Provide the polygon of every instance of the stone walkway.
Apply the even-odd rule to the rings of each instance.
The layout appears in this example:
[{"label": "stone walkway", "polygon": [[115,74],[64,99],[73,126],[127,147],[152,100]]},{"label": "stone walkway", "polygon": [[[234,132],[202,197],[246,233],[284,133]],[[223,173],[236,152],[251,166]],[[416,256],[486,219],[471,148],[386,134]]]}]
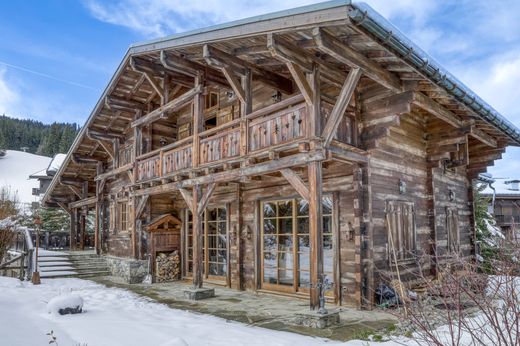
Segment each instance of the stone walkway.
[{"label": "stone walkway", "polygon": [[297,313],[308,312],[308,300],[298,299],[263,293],[239,291],[205,283],[205,287],[215,288],[216,297],[199,301],[190,301],[184,298],[184,290],[192,286],[186,282],[146,284],[127,284],[117,277],[105,276],[90,279],[107,286],[123,288],[155,300],[172,308],[185,310],[217,316],[226,319],[275,330],[295,332],[306,335],[322,337],[343,341],[362,337],[372,332],[386,328],[396,323],[396,318],[390,314],[378,311],[360,311],[352,308],[338,307],[328,304],[327,308],[331,310],[336,309],[340,310],[341,324],[323,329],[310,328],[296,325],[291,323]]}]

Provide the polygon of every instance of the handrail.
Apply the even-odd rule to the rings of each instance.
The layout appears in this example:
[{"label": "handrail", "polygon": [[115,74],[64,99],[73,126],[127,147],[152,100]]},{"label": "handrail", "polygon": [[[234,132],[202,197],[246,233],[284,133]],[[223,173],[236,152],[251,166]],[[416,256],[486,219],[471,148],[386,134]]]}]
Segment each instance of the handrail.
[{"label": "handrail", "polygon": [[234,126],[239,125],[242,120],[243,119],[239,118],[225,123],[221,125],[207,130],[200,133],[199,132],[199,137],[207,137],[215,133],[217,133],[229,127],[233,127]]},{"label": "handrail", "polygon": [[160,154],[161,151],[168,151],[172,149],[174,149],[183,145],[189,143],[193,140],[193,136],[190,136],[180,140],[172,143],[160,148],[154,150],[144,154],[142,154],[136,157],[136,160],[142,160],[155,155]]},{"label": "handrail", "polygon": [[273,104],[255,111],[247,115],[246,119],[252,119],[273,113],[288,107],[304,101],[304,97],[301,93],[296,95],[282,101]]}]

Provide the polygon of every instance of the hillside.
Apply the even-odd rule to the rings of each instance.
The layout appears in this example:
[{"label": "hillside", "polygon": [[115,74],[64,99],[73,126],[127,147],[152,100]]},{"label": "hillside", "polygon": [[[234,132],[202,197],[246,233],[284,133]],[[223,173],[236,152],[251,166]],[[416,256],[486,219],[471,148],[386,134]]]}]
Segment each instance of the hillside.
[{"label": "hillside", "polygon": [[43,124],[42,122],[26,119],[18,119],[12,118],[2,115],[0,118],[0,149],[21,150],[25,147],[27,152],[52,157],[58,153],[66,153],[70,147],[79,130],[79,125],[72,123],[61,123]]},{"label": "hillside", "polygon": [[7,150],[6,155],[0,158],[0,187],[5,186],[9,186],[12,192],[16,191],[20,202],[29,203],[37,200],[36,196],[32,196],[32,188],[40,186],[37,180],[28,180],[29,175],[47,168],[51,160],[50,157],[36,155],[29,153],[19,151]]}]

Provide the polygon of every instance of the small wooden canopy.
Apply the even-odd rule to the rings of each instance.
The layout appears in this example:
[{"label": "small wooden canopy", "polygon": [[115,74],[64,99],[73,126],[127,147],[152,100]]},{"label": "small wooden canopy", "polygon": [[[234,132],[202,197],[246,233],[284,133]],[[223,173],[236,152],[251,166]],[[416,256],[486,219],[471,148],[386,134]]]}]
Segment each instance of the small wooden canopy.
[{"label": "small wooden canopy", "polygon": [[155,218],[144,228],[149,232],[165,230],[170,228],[174,228],[175,226],[179,226],[181,225],[181,221],[177,218],[174,216],[170,214],[164,214]]}]

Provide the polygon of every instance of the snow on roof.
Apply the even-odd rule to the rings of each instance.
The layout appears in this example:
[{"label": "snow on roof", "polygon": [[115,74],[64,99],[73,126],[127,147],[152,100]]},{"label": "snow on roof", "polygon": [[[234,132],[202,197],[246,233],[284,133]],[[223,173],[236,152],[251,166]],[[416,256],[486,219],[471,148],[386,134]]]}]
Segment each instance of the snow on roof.
[{"label": "snow on roof", "polygon": [[29,177],[31,179],[35,179],[48,177],[47,173],[47,169],[43,169],[41,170],[31,174]]},{"label": "snow on roof", "polygon": [[[520,198],[520,190],[518,189],[514,189],[512,183],[516,181],[517,183],[518,181],[519,180],[509,179],[502,179],[498,178],[500,179],[495,179],[495,182],[491,184],[495,189],[497,195],[502,195],[513,196],[518,195]],[[493,189],[491,189],[488,184],[488,186],[481,192],[484,194],[493,194]]]},{"label": "snow on roof", "polygon": [[33,173],[41,170],[49,165],[51,158],[47,157],[19,151],[7,150],[6,156],[0,157],[0,187],[5,186],[9,186],[12,192],[16,192],[20,202],[29,203],[36,201],[36,197],[32,195],[32,188],[38,188],[40,183],[36,180],[29,180],[29,176]]},{"label": "snow on roof", "polygon": [[65,160],[65,159],[67,155],[65,154],[57,153],[59,154],[56,154],[49,164],[48,168],[47,169],[47,174],[52,175],[54,175],[59,169]]}]

